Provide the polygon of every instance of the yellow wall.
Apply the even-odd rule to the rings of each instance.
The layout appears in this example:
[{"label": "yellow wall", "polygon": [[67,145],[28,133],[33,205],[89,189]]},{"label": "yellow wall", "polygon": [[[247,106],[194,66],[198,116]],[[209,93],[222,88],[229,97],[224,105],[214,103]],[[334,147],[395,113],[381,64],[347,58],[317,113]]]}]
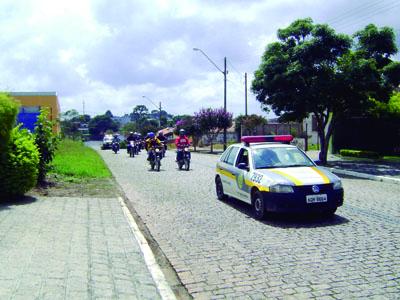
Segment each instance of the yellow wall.
[{"label": "yellow wall", "polygon": [[[49,116],[51,121],[55,121],[59,119],[60,108],[57,96],[55,92],[31,93],[27,92],[14,92],[10,93],[12,97],[20,101],[22,107],[36,106],[40,106],[42,108],[46,107],[49,108]],[[58,123],[53,127],[53,131],[57,133],[61,131]]]}]

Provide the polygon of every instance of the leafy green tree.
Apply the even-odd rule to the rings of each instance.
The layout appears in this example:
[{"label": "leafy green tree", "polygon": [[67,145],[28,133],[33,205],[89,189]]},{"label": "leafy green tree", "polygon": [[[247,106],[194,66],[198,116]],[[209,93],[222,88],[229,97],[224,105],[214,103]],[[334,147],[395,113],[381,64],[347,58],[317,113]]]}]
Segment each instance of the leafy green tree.
[{"label": "leafy green tree", "polygon": [[129,133],[130,132],[138,132],[136,123],[130,122],[125,124],[124,124],[122,128],[121,129],[122,135],[123,133],[126,137]]},{"label": "leafy green tree", "polygon": [[11,130],[15,125],[16,119],[19,109],[19,102],[14,100],[6,93],[0,93],[0,118],[1,122],[0,131],[0,156],[3,152],[10,138]]},{"label": "leafy green tree", "polygon": [[43,184],[45,181],[46,175],[50,168],[50,165],[54,157],[58,142],[58,138],[56,134],[54,134],[52,129],[54,124],[55,123],[49,120],[49,110],[46,108],[42,108],[35,124],[35,132],[34,130],[35,143],[39,152],[40,158],[38,168],[38,184]]},{"label": "leafy green tree", "polygon": [[148,118],[149,112],[148,108],[144,105],[138,105],[133,108],[133,112],[130,115],[132,121],[137,122],[141,120],[146,119]]},{"label": "leafy green tree", "polygon": [[232,114],[228,112],[225,112],[223,108],[217,109],[208,108],[206,109],[202,109],[197,113],[195,115],[195,120],[196,124],[201,132],[207,136],[207,138],[211,145],[211,152],[213,152],[213,144],[214,140],[219,133],[225,128],[232,126]]},{"label": "leafy green tree", "polygon": [[102,138],[106,131],[109,130],[114,132],[118,131],[118,124],[114,121],[109,116],[103,115],[98,115],[91,119],[88,125],[90,134],[92,139],[98,140]]},{"label": "leafy green tree", "polygon": [[263,126],[261,125],[267,124],[267,120],[264,117],[254,114],[246,116],[242,115],[240,115],[235,118],[235,131],[240,135],[242,131],[246,134],[253,134],[253,131],[259,126]]},{"label": "leafy green tree", "polygon": [[159,128],[158,125],[158,121],[157,121],[153,119],[146,119],[141,122],[140,123],[138,128],[143,137],[144,136],[149,132],[153,132],[155,133],[157,132]]},{"label": "leafy green tree", "polygon": [[109,110],[108,109],[105,113],[105,117],[106,116],[110,118],[113,118],[113,115],[111,111]]},{"label": "leafy green tree", "polygon": [[252,83],[252,89],[258,100],[265,105],[269,105],[274,112],[284,121],[301,121],[311,113],[315,115],[321,148],[320,157],[321,162],[326,164],[328,145],[334,127],[340,118],[365,111],[371,106],[371,98],[381,102],[387,102],[394,88],[399,84],[400,78],[399,74],[400,64],[389,59],[397,50],[394,41],[394,33],[392,29],[385,27],[378,30],[375,25],[369,25],[354,35],[355,42],[347,35],[337,33],[327,25],[313,24],[311,18],[296,20],[286,28],[278,30],[279,41],[268,45],[254,79]]},{"label": "leafy green tree", "polygon": [[90,116],[86,114],[84,115],[80,115],[78,111],[77,111],[73,109],[65,112],[61,114],[60,121],[61,133],[62,137],[65,137],[76,140],[81,140],[83,135],[81,131],[79,129],[81,128],[82,124],[88,124],[91,118]]}]

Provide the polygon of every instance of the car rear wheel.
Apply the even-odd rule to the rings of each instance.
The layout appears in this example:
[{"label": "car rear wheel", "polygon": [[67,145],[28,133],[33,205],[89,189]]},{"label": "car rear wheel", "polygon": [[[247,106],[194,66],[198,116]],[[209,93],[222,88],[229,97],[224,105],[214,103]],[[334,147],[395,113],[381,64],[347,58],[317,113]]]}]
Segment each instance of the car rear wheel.
[{"label": "car rear wheel", "polygon": [[223,186],[221,181],[220,177],[217,177],[215,181],[216,185],[216,190],[217,198],[222,201],[227,199],[227,195],[224,194]]},{"label": "car rear wheel", "polygon": [[262,195],[260,191],[255,191],[253,195],[253,199],[252,199],[254,215],[256,219],[260,220],[264,219],[266,215],[265,208],[264,200]]}]

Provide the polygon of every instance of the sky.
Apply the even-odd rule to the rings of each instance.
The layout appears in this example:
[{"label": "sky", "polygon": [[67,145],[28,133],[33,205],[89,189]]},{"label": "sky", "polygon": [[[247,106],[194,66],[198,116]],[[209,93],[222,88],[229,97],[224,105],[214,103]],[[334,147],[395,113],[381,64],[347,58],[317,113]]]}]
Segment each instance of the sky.
[{"label": "sky", "polygon": [[[338,32],[352,34],[370,23],[392,27],[397,34],[396,43],[400,50],[400,0],[394,0],[221,0],[18,0],[0,0],[0,90],[15,92],[57,92],[62,112],[72,109],[94,116],[110,110],[114,115],[123,115],[131,112],[136,105],[146,105],[150,110],[157,109],[161,102],[161,108],[172,114],[192,114],[203,108],[223,108],[224,98],[223,73],[225,56],[227,60],[227,110],[236,116],[245,112],[245,94],[244,73],[248,75],[248,112],[271,118],[274,114],[264,112],[250,89],[253,74],[260,64],[260,59],[267,45],[277,40],[276,31],[287,26],[296,19],[310,17],[317,23],[326,23]],[[214,62],[215,66],[199,51],[192,48],[199,48]]]}]

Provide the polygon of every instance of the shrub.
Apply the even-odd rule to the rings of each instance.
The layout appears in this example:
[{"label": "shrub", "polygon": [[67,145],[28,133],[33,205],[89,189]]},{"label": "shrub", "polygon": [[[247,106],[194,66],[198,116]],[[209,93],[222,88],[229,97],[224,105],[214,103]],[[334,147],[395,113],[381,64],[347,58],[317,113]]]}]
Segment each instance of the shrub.
[{"label": "shrub", "polygon": [[377,152],[362,150],[361,150],[342,149],[341,149],[339,153],[343,156],[347,156],[361,158],[366,158],[377,159],[381,157]]},{"label": "shrub", "polygon": [[57,146],[58,139],[52,130],[54,124],[48,118],[49,113],[47,108],[41,110],[41,112],[36,123],[35,132],[35,142],[39,151],[40,155],[39,165],[38,182],[43,183],[45,179],[46,175],[50,168],[50,164],[54,157]]},{"label": "shrub", "polygon": [[10,138],[11,129],[15,126],[15,122],[19,107],[19,103],[13,99],[6,93],[0,93],[0,118],[1,122],[0,131],[0,153],[4,152],[3,150],[6,146]]},{"label": "shrub", "polygon": [[19,130],[19,126],[11,130],[10,139],[6,146],[6,150],[0,157],[0,197],[22,195],[36,185],[38,173],[39,153],[34,142],[33,136],[26,130]]}]

